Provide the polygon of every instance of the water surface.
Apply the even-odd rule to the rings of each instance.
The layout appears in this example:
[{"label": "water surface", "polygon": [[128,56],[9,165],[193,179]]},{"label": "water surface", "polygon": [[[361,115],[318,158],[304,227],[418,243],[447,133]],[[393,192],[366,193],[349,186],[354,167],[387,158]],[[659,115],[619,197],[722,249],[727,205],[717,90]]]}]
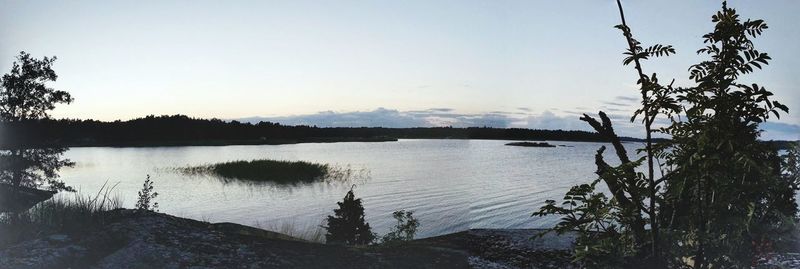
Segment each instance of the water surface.
[{"label": "water surface", "polygon": [[[65,155],[77,163],[75,167],[64,169],[62,175],[63,181],[84,193],[96,192],[107,180],[110,185],[117,184],[115,191],[123,200],[125,207],[132,207],[136,201],[137,193],[148,173],[155,184],[161,212],[210,222],[231,222],[253,226],[272,227],[291,222],[299,228],[320,225],[352,185],[319,183],[287,187],[267,184],[226,183],[216,178],[198,175],[185,175],[171,171],[175,167],[199,165],[226,161],[260,159],[299,160],[342,165],[369,171],[369,179],[356,182],[355,195],[362,198],[366,211],[366,218],[376,232],[384,235],[393,224],[392,212],[399,209],[413,210],[422,224],[417,236],[427,237],[474,228],[537,228],[553,226],[555,218],[533,218],[529,216],[547,199],[560,199],[570,186],[595,180],[594,154],[602,143],[550,141],[566,147],[541,148],[505,146],[509,141],[487,140],[401,140],[397,142],[367,143],[318,143],[283,145],[214,146],[126,148],[72,148]],[[609,163],[615,163],[611,147],[605,155]],[[637,143],[626,144],[630,152],[641,145]]]}]

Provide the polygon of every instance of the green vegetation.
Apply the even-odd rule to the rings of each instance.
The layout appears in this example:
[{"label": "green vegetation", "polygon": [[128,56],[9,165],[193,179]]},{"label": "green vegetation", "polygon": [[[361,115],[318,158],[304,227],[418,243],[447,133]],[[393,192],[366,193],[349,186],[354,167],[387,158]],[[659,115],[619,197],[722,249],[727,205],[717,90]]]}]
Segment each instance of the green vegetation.
[{"label": "green vegetation", "polygon": [[[722,9],[713,16],[714,31],[703,36],[705,47],[697,52],[710,58],[690,67],[690,79],[696,84],[684,88],[660,83],[656,74],[645,75],[641,64],[646,60],[676,53],[672,46],[656,45],[645,48],[635,39],[626,23],[621,3],[617,0],[622,24],[615,27],[622,31],[628,46],[623,63],[635,65],[643,106],[635,112],[631,120],[641,119],[646,133],[645,157],[631,160],[614,131],[609,118],[601,110],[600,121],[586,114],[581,118],[612,143],[621,166],[610,166],[603,158],[604,146],[598,150],[595,161],[599,178],[590,183],[576,186],[568,191],[560,205],[550,199],[534,216],[561,215],[561,220],[554,229],[558,233],[579,231],[573,258],[587,267],[678,268],[748,268],[783,244],[797,228],[797,205],[794,197],[800,182],[796,148],[780,156],[776,147],[759,141],[759,124],[788,111],[787,106],[769,99],[773,94],[760,85],[740,83],[740,76],[765,67],[771,59],[767,54],[756,50],[752,40],[762,34],[767,27],[763,20],[741,20],[736,11],[723,2]],[[660,133],[672,139],[655,144],[651,138],[653,133]],[[653,124],[660,115],[670,123],[665,127],[653,128]],[[594,189],[599,182],[606,183],[610,196]],[[636,172],[639,166],[645,166],[647,173]],[[655,178],[655,170],[661,171],[661,178]]]},{"label": "green vegetation", "polygon": [[143,210],[157,211],[158,203],[153,201],[158,195],[158,193],[154,191],[154,187],[153,183],[150,179],[150,175],[146,175],[148,176],[143,184],[142,190],[138,191],[138,197],[136,205],[136,209]]},{"label": "green vegetation", "polygon": [[[56,81],[58,77],[52,67],[56,57],[37,59],[22,50],[12,64],[11,71],[0,78],[0,126],[8,126],[33,121],[46,120],[50,117],[49,112],[54,109],[57,104],[69,104],[74,100],[68,92],[51,88],[48,84]],[[75,191],[70,187],[65,185],[59,178],[58,171],[62,168],[74,165],[71,161],[62,158],[63,153],[68,149],[61,146],[27,148],[19,145],[23,144],[21,138],[26,137],[42,144],[51,144],[52,140],[45,138],[46,134],[35,131],[28,133],[18,133],[0,128],[0,136],[3,143],[10,143],[17,146],[7,147],[0,151],[0,184],[8,184],[15,188],[24,187],[35,188],[46,187],[53,191]]]},{"label": "green vegetation", "polygon": [[120,208],[122,203],[118,197],[110,195],[114,187],[108,188],[104,185],[96,195],[85,195],[75,194],[70,197],[60,196],[40,203],[25,212],[12,214],[0,215],[0,246],[11,244],[45,234],[73,234],[89,232],[102,225],[106,222],[106,211]]},{"label": "green vegetation", "polygon": [[[481,139],[514,140],[579,141],[605,142],[604,138],[591,131],[544,130],[511,128],[472,127],[466,128],[438,127],[394,128],[372,127],[338,127],[288,126],[270,122],[246,123],[216,119],[199,119],[181,115],[150,116],[124,121],[105,122],[94,120],[48,119],[13,122],[0,122],[0,135],[6,139],[0,140],[0,149],[23,146],[61,146],[78,147],[85,146],[108,147],[177,146],[259,145],[305,143],[346,142],[373,142],[396,141],[400,139]],[[623,137],[624,141],[642,141],[636,138]]]},{"label": "green vegetation", "polygon": [[329,165],[300,161],[258,160],[252,160],[250,161],[234,161],[201,166],[178,168],[179,171],[186,174],[209,174],[218,176],[227,179],[231,179],[246,180],[264,182],[272,182],[285,184],[290,183],[308,183],[322,180],[329,176],[333,176],[339,172],[348,172],[335,169]]},{"label": "green vegetation", "polygon": [[557,147],[554,145],[550,144],[546,142],[511,142],[504,145],[511,146],[531,147]]},{"label": "green vegetation", "polygon": [[381,238],[381,243],[389,243],[413,240],[417,230],[420,224],[418,220],[413,217],[413,212],[411,211],[400,210],[393,212],[393,217],[396,221],[395,225],[390,232]]},{"label": "green vegetation", "polygon": [[334,216],[327,216],[327,226],[323,227],[327,230],[326,236],[326,243],[331,244],[358,245],[367,245],[373,243],[377,235],[373,233],[369,224],[365,221],[364,208],[360,198],[355,199],[352,187],[341,202],[337,202],[339,208],[334,210]]}]

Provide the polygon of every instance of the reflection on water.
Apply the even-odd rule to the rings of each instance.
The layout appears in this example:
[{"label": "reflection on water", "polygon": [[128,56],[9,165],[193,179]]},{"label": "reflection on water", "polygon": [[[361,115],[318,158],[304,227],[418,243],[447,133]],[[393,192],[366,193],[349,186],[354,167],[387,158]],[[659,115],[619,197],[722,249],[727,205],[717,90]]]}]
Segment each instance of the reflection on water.
[{"label": "reflection on water", "polygon": [[[504,146],[509,141],[475,140],[401,140],[397,142],[375,143],[335,143],[241,146],[201,147],[105,148],[72,148],[65,155],[78,164],[63,171],[62,176],[66,183],[85,193],[97,192],[106,180],[114,184],[126,207],[132,207],[136,200],[136,194],[148,173],[155,183],[161,212],[210,222],[231,222],[249,225],[273,226],[285,223],[305,223],[314,226],[330,214],[351,186],[348,182],[321,182],[288,186],[266,183],[224,181],[212,176],[175,173],[174,168],[237,160],[267,159],[318,162],[369,170],[369,179],[356,181],[355,195],[363,199],[367,218],[376,233],[386,233],[393,224],[391,212],[402,209],[411,210],[422,223],[417,236],[426,237],[473,228],[527,228],[553,226],[554,218],[530,218],[531,214],[547,199],[560,199],[568,188],[577,183],[585,183],[595,178],[594,155],[601,143],[555,142],[570,147],[536,148]],[[629,152],[633,152],[639,144],[628,144]],[[607,154],[609,163],[614,161],[613,151]]]}]

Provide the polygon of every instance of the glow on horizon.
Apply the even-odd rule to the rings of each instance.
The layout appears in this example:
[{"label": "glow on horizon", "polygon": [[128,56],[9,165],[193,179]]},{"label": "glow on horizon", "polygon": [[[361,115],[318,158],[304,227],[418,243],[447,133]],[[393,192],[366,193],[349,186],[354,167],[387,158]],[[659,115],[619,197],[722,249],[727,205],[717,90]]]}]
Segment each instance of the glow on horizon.
[{"label": "glow on horizon", "polygon": [[[530,114],[571,110],[597,111],[618,96],[637,96],[632,69],[621,65],[624,42],[619,31],[611,27],[619,22],[614,0],[597,1],[341,1],[261,1],[226,3],[217,1],[133,2],[84,1],[80,2],[0,1],[0,71],[6,72],[18,51],[24,50],[38,57],[58,55],[55,68],[60,77],[55,87],[71,91],[77,102],[55,109],[54,117],[109,120],[134,118],[152,114],[184,114],[197,117],[237,118],[253,116],[283,116],[315,113],[319,111],[366,111],[381,107],[404,111],[443,107],[467,114],[530,108]],[[720,7],[716,1],[648,2],[624,1],[629,21],[637,37],[646,44],[659,43],[674,44],[679,55],[646,63],[647,72],[658,72],[663,80],[674,75],[678,84],[688,84],[686,68],[702,59],[693,52],[702,46],[700,36],[712,27],[708,17]],[[780,122],[800,124],[800,97],[795,85],[800,85],[797,69],[800,64],[800,53],[796,49],[800,36],[794,17],[800,12],[800,2],[790,1],[759,2],[729,1],[746,18],[764,18],[771,28],[755,44],[775,59],[766,70],[744,78],[764,85],[792,109]]]}]

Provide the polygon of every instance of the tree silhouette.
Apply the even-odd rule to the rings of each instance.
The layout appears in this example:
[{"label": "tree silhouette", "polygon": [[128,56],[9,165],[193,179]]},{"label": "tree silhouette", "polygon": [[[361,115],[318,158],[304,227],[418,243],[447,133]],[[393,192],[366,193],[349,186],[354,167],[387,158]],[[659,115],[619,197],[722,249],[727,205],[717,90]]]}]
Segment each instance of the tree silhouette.
[{"label": "tree silhouette", "polygon": [[[46,84],[56,81],[57,76],[52,67],[55,57],[38,59],[23,51],[16,57],[17,61],[13,63],[11,71],[0,78],[0,123],[7,125],[19,124],[27,122],[48,119],[50,111],[58,104],[67,104],[74,101],[68,92],[51,88]],[[26,147],[14,139],[28,136],[41,137],[38,133],[16,133],[12,130],[3,132],[4,138],[3,144],[7,146],[0,153],[0,183],[9,184],[15,188],[24,187],[38,188],[44,185],[52,191],[66,190],[70,191],[74,190],[58,179],[58,171],[63,167],[73,165],[70,161],[61,158],[66,149],[62,147]]]},{"label": "tree silhouette", "polygon": [[[621,3],[617,0],[623,24],[615,27],[622,30],[628,46],[623,64],[634,64],[642,97],[642,106],[633,114],[632,121],[641,116],[647,133],[644,157],[632,161],[612,129],[610,119],[601,111],[599,121],[586,114],[581,118],[612,143],[621,164],[615,167],[607,164],[602,157],[605,145],[598,150],[595,161],[599,178],[591,183],[573,187],[565,196],[561,206],[551,199],[533,215],[563,215],[554,230],[560,233],[578,230],[575,252],[576,259],[589,267],[610,267],[739,268],[750,267],[762,254],[759,245],[777,245],[790,236],[798,220],[795,193],[798,189],[797,148],[791,148],[781,157],[774,145],[759,141],[759,124],[788,111],[786,106],[770,99],[773,94],[760,85],[739,83],[740,76],[765,67],[771,58],[765,53],[756,50],[752,40],[760,35],[767,27],[763,20],[741,20],[736,11],[723,2],[722,9],[713,16],[714,31],[703,36],[705,46],[697,52],[710,58],[689,68],[690,78],[696,85],[689,87],[673,87],[672,83],[661,85],[656,74],[645,75],[641,63],[645,60],[674,53],[672,46],[656,45],[645,48],[635,39],[625,21]],[[665,117],[671,124],[657,129],[652,126],[657,116]],[[605,182],[612,198],[594,189],[598,182]],[[661,133],[672,138],[656,143],[651,139],[651,133]],[[659,160],[660,178],[654,178],[655,160]],[[646,162],[647,173],[635,171]]]},{"label": "tree silhouette", "polygon": [[[289,126],[271,122],[245,123],[215,119],[199,119],[181,115],[163,116],[149,116],[130,120],[106,122],[94,120],[52,119],[32,120],[17,122],[0,122],[0,148],[12,146],[40,147],[47,146],[168,146],[193,145],[266,144],[308,142],[363,141],[385,141],[393,138],[436,139],[493,139],[516,140],[584,141],[603,142],[608,140],[594,132],[569,130],[540,130],[534,129],[474,127],[464,128],[434,127],[399,128],[365,127],[333,127]],[[619,137],[623,141],[643,141],[632,137]]]},{"label": "tree silhouette", "polygon": [[337,202],[339,208],[334,210],[334,216],[328,216],[327,219],[328,226],[327,227],[326,242],[330,244],[363,245],[372,243],[376,237],[372,232],[370,226],[364,219],[364,209],[360,199],[355,199],[352,187],[341,202]]},{"label": "tree silhouette", "polygon": [[767,27],[763,20],[743,20],[736,11],[723,2],[722,9],[712,16],[715,26],[713,31],[703,36],[705,46],[697,52],[701,55],[707,55],[709,59],[690,67],[690,78],[697,84],[691,87],[677,88],[673,93],[685,108],[681,121],[672,116],[673,123],[663,130],[674,138],[664,145],[663,155],[668,167],[664,188],[666,192],[662,218],[674,231],[671,238],[687,238],[695,243],[689,252],[677,252],[694,258],[696,268],[731,267],[747,266],[758,258],[759,253],[753,247],[758,241],[767,240],[777,242],[781,237],[779,231],[784,225],[795,221],[797,210],[793,205],[796,180],[788,180],[781,176],[780,159],[774,148],[758,142],[760,135],[759,124],[788,111],[787,106],[771,99],[772,93],[759,84],[742,84],[740,76],[765,67],[771,59],[767,54],[756,49],[752,40],[760,36]]}]

